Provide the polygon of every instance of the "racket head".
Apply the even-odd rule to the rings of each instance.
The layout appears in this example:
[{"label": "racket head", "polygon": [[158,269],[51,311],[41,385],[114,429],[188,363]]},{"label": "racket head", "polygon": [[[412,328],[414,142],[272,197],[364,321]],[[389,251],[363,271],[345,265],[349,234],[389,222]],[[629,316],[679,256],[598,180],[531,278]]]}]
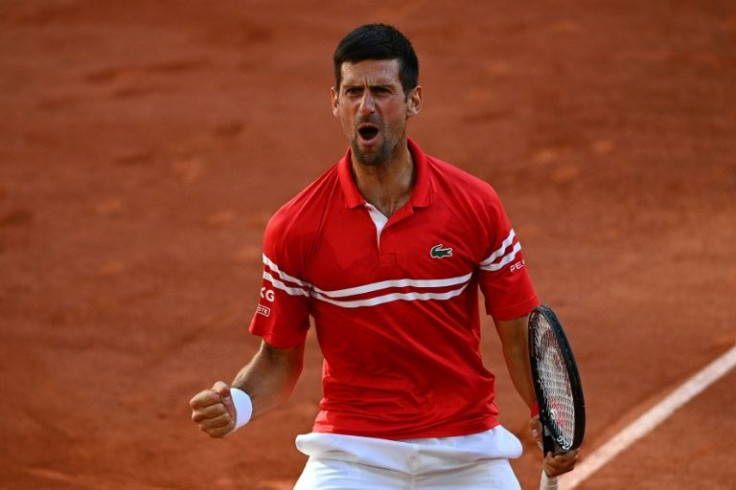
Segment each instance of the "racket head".
[{"label": "racket head", "polygon": [[585,405],[580,377],[571,347],[559,320],[551,308],[542,304],[533,310],[529,319],[529,351],[533,382],[539,408],[540,421],[543,427],[543,448],[545,452],[566,452],[579,447],[582,443],[585,430]]}]

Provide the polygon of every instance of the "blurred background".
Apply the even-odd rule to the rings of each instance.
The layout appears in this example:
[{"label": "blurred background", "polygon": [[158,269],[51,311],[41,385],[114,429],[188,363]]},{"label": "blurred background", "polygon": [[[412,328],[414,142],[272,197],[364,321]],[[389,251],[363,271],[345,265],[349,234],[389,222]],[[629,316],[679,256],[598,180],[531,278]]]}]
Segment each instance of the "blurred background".
[{"label": "blurred background", "polygon": [[[583,458],[687,378],[735,344],[736,251],[736,3],[726,0],[615,1],[549,0],[537,2],[451,1],[173,1],[1,0],[0,5],[0,380],[5,398],[0,404],[0,489],[290,489],[306,460],[293,446],[294,436],[310,430],[320,396],[321,355],[312,333],[309,338],[305,372],[292,398],[282,407],[225,440],[209,440],[189,419],[188,399],[220,378],[228,382],[256,350],[258,340],[246,332],[260,289],[261,235],[272,212],[344,155],[347,143],[329,108],[332,51],[342,36],[363,22],[391,22],[411,38],[419,55],[425,102],[421,115],[410,122],[410,135],[428,152],[490,182],[501,196],[520,239],[541,300],[556,309],[569,333],[580,367],[590,414]],[[736,426],[733,415],[735,375],[732,371],[579,486],[588,489],[731,489],[736,476],[730,457]],[[525,441],[525,455],[512,463],[525,489],[538,485],[540,457],[526,430],[527,411],[507,379],[492,323],[486,319],[483,346],[487,365],[497,373],[501,422]]]}]

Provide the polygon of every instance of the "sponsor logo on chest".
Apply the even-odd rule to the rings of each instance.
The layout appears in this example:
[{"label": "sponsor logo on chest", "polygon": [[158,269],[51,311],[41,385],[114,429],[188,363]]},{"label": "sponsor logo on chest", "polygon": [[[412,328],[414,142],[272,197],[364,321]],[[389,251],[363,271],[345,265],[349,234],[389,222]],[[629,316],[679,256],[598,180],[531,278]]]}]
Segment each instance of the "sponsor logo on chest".
[{"label": "sponsor logo on chest", "polygon": [[434,259],[440,259],[453,256],[453,249],[449,247],[447,248],[442,248],[445,246],[442,244],[437,244],[431,248],[430,252],[430,256]]}]

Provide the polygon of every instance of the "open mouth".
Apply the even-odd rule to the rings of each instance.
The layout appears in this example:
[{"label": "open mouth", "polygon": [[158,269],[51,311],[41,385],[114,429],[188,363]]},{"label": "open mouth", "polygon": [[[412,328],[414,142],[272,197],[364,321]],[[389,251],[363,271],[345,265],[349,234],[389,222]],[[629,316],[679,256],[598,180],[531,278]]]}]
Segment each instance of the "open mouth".
[{"label": "open mouth", "polygon": [[377,136],[379,131],[377,127],[370,125],[364,125],[357,130],[361,138],[365,141],[371,141]]}]

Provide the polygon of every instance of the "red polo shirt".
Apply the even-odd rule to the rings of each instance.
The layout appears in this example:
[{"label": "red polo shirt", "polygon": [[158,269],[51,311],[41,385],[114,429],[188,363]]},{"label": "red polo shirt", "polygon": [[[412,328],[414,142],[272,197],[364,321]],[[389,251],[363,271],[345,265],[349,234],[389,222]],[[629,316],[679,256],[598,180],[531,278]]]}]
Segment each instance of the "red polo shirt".
[{"label": "red polo shirt", "polygon": [[249,330],[277,348],[291,348],[304,342],[312,315],[324,359],[321,409],[313,430],[394,439],[464,435],[489,429],[498,424],[494,395],[494,375],[484,368],[479,348],[480,332],[478,289],[484,293],[486,311],[498,320],[511,319],[525,315],[539,303],[524,264],[520,245],[495,191],[486,183],[438,159],[428,156],[410,139],[409,145],[417,172],[415,188],[409,201],[389,218],[379,233],[368,206],[354,183],[350,169],[350,153],[279,210],[269,222],[264,239],[264,264],[262,296]]}]

